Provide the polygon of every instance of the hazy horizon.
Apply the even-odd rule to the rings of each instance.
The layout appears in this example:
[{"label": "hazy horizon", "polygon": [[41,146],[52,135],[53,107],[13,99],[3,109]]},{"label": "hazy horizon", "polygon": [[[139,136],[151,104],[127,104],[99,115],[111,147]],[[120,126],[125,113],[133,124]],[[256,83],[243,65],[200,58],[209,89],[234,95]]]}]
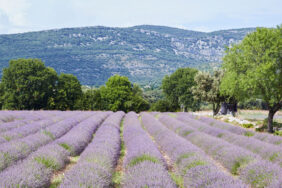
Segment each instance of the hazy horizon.
[{"label": "hazy horizon", "polygon": [[[24,31],[22,32],[2,34],[0,32],[0,35],[18,34],[28,33],[31,32],[35,32],[48,31],[57,30],[73,28],[81,28],[98,27],[115,28],[128,28],[142,26],[153,26],[168,27],[172,28],[185,30],[189,31],[193,31],[206,33],[210,33],[218,31],[229,30],[245,29],[252,28],[257,28],[255,27],[248,27],[232,28],[220,29],[212,31],[202,31],[189,29],[176,27],[163,25],[157,25],[149,24],[151,25],[146,24],[142,24],[140,25],[126,26],[122,27],[108,26],[102,25],[84,26],[70,27],[54,28],[38,30],[30,31]],[[270,28],[269,26],[268,28]]]},{"label": "hazy horizon", "polygon": [[122,0],[118,1],[110,0],[99,1],[95,0],[62,0],[58,1],[54,0],[0,0],[0,34],[7,34],[65,28],[98,26],[113,27],[130,27],[140,25],[158,25],[203,32],[209,32],[221,30],[254,27],[275,27],[281,24],[282,12],[280,9],[282,2],[278,0],[271,0],[267,1],[261,0],[255,0],[245,1],[241,0],[235,1],[218,0],[214,1],[200,0],[196,2],[188,0],[177,0],[173,1],[163,0],[146,0],[142,1],[132,0]]}]

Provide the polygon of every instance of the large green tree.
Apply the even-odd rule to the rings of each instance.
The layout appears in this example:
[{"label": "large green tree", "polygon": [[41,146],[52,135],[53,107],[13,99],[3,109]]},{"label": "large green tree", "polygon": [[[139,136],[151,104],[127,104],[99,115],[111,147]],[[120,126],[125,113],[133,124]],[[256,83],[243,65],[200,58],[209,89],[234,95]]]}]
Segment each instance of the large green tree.
[{"label": "large green tree", "polygon": [[140,111],[147,110],[149,107],[148,103],[143,99],[142,94],[142,90],[136,85],[132,85],[128,79],[128,78],[124,76],[115,75],[111,77],[110,77],[106,83],[106,85],[101,87],[100,90],[102,105],[103,109],[108,110],[116,111],[121,110],[126,112],[130,111],[134,111],[138,112]]},{"label": "large green tree", "polygon": [[220,86],[221,80],[223,76],[223,71],[221,70],[215,70],[212,76],[210,73],[202,72],[200,72],[195,76],[195,80],[196,84],[193,88],[193,95],[194,93],[196,99],[208,102],[212,104],[213,110],[213,115],[215,115],[219,112],[221,103],[225,101],[227,97],[223,96],[220,92]]},{"label": "large green tree", "polygon": [[194,111],[199,109],[200,105],[200,104],[199,100],[194,99],[194,95],[192,92],[192,88],[196,83],[194,79],[195,75],[197,74],[198,70],[191,68],[178,68],[174,73],[169,76],[165,76],[162,82],[162,88],[166,98],[170,102],[172,106],[172,110],[176,110],[182,107],[185,111],[190,110]]},{"label": "large green tree", "polygon": [[74,75],[70,74],[66,74],[62,73],[58,78],[58,82],[56,92],[57,92],[56,99],[56,109],[63,110],[74,110],[77,102],[79,102],[79,101],[82,96],[82,92],[81,85],[79,81]]},{"label": "large green tree", "polygon": [[259,28],[254,32],[247,35],[242,42],[227,49],[226,54],[223,59],[223,68],[226,70],[220,87],[222,92],[226,94],[235,96],[239,100],[244,100],[253,97],[263,98],[269,109],[268,118],[268,131],[273,133],[273,118],[275,114],[282,106],[282,30],[281,26],[276,28]]},{"label": "large green tree", "polygon": [[54,69],[49,67],[45,67],[44,63],[38,59],[20,59],[16,60],[10,60],[8,68],[4,68],[3,72],[2,81],[1,85],[2,85],[4,91],[3,98],[3,109],[14,109],[21,110],[25,109],[29,110],[34,109],[36,110],[41,109],[49,109],[55,97],[55,91],[57,78],[57,74]]}]

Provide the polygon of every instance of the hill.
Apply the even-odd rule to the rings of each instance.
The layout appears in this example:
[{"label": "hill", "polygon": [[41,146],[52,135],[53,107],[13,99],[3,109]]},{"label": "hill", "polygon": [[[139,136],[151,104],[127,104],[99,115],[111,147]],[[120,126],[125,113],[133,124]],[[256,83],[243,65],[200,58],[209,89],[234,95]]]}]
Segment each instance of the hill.
[{"label": "hill", "polygon": [[82,84],[87,85],[102,85],[111,76],[115,74],[121,74],[129,77],[131,81],[144,85],[151,84],[149,85],[159,84],[163,76],[171,73],[180,67],[186,67],[188,66],[206,70],[210,69],[215,66],[219,66],[226,46],[239,42],[247,33],[252,32],[255,28],[250,28],[225,30],[207,33],[180,29],[162,26],[141,25],[127,28],[117,28],[97,26],[96,27],[68,28],[35,32],[31,32],[18,34],[0,35],[0,70],[8,65],[9,59],[22,58],[39,58],[43,60],[47,66],[51,66],[58,72],[71,73],[78,77]]}]

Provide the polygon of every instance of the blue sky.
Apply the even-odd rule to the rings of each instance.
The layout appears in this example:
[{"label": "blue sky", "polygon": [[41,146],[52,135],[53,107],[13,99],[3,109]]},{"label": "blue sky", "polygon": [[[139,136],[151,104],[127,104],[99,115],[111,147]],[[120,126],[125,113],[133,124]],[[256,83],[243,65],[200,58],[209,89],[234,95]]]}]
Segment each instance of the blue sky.
[{"label": "blue sky", "polygon": [[120,27],[126,27],[143,24],[162,25],[207,32],[211,31],[234,28],[253,27],[261,26],[266,27],[274,27],[282,23],[282,0],[182,0],[0,0],[0,34],[15,33],[69,27],[95,26],[98,25]]}]

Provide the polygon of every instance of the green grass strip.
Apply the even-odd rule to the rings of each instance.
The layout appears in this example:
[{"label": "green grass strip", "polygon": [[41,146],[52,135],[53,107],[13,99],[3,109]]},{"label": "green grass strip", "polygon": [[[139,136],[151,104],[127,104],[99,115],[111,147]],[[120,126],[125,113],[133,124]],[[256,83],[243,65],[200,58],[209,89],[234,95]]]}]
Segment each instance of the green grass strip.
[{"label": "green grass strip", "polygon": [[197,166],[202,166],[207,164],[205,161],[197,160],[195,161],[194,161],[191,163],[185,166],[182,172],[183,172],[184,176],[186,174],[188,170]]},{"label": "green grass strip", "polygon": [[[124,120],[123,118],[120,124],[120,140],[121,138],[120,151],[119,161],[118,163],[123,161],[125,156],[126,150],[124,142],[124,135],[123,137],[124,131]],[[113,173],[112,180],[113,187],[118,188],[120,188],[122,183],[124,174],[123,173],[122,171],[116,171]],[[121,165],[123,164],[118,164]]]},{"label": "green grass strip", "polygon": [[55,139],[55,137],[51,132],[44,130],[43,133],[48,136],[53,140]]},{"label": "green grass strip", "polygon": [[145,154],[142,155],[137,157],[136,157],[131,160],[128,165],[131,167],[136,165],[145,161],[150,161],[154,163],[159,163],[159,160],[155,157]]},{"label": "green grass strip", "polygon": [[177,174],[173,172],[169,172],[171,178],[175,183],[177,186],[177,187],[181,188],[185,188],[184,185],[184,181],[182,176],[178,175]]},{"label": "green grass strip", "polygon": [[53,170],[58,170],[59,167],[58,166],[53,159],[49,159],[44,157],[35,157],[35,161],[37,161],[39,163],[43,164],[45,167],[55,169]]}]

